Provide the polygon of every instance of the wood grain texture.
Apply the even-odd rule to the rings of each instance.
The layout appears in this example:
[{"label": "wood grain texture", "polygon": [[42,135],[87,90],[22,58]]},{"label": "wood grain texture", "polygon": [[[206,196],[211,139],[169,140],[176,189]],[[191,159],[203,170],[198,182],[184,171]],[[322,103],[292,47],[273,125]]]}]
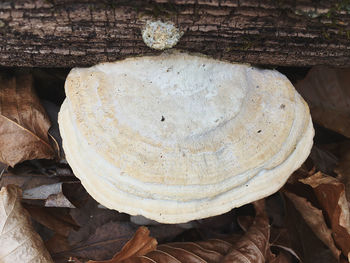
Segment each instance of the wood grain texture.
[{"label": "wood grain texture", "polygon": [[147,20],[160,19],[174,22],[185,33],[176,47],[193,52],[199,52],[232,61],[271,65],[309,66],[319,64],[342,66],[350,65],[350,4],[348,0],[317,1],[307,0],[265,0],[176,0],[172,1],[158,0],[153,1],[133,0],[128,1],[116,0],[78,0],[6,0],[0,2],[0,66],[58,67],[89,66],[99,62],[116,60],[125,57],[143,54],[157,53],[146,46],[142,41],[141,29]]}]

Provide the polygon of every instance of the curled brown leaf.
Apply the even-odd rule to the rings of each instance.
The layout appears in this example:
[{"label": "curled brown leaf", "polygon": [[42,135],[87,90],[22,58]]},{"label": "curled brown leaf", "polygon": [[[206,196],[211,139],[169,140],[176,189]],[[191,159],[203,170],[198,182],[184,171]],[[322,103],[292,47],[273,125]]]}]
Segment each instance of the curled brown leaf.
[{"label": "curled brown leaf", "polygon": [[309,177],[301,180],[300,181],[311,186],[316,196],[319,203],[326,215],[329,222],[330,222],[334,239],[336,244],[342,251],[343,255],[348,259],[350,255],[350,214],[348,204],[345,193],[345,185],[337,179],[319,172]]},{"label": "curled brown leaf", "polygon": [[132,257],[136,257],[146,255],[147,253],[155,250],[157,246],[157,240],[149,236],[150,231],[145,227],[139,227],[132,238],[132,239],[127,242],[122,249],[122,250],[115,255],[113,257],[111,260],[101,261],[89,261],[89,263],[113,263],[122,262],[127,259]]},{"label": "curled brown leaf", "polygon": [[340,152],[341,157],[337,165],[334,170],[334,171],[337,175],[337,179],[344,184],[345,188],[345,192],[347,201],[348,201],[348,205],[350,206],[350,147],[349,142],[341,143],[341,147],[336,147],[339,148],[343,148]]},{"label": "curled brown leaf", "polygon": [[92,263],[144,263],[148,262],[157,263],[204,263],[208,262],[213,263],[219,262],[223,263],[234,262],[257,263],[262,262],[268,262],[276,259],[272,253],[271,254],[269,243],[270,229],[268,219],[264,209],[264,201],[255,203],[256,213],[256,218],[245,234],[239,239],[232,243],[230,239],[214,239],[198,242],[180,242],[163,244],[156,247],[156,243],[155,239],[149,237],[149,231],[143,227],[139,228],[133,238],[128,242],[126,246],[109,261],[89,261]]},{"label": "curled brown leaf", "polygon": [[317,237],[312,229],[308,225],[305,220],[300,213],[295,207],[289,198],[285,198],[284,201],[286,211],[286,215],[285,220],[287,232],[284,234],[288,234],[288,241],[286,245],[292,249],[298,256],[302,260],[299,262],[306,263],[335,263],[339,262],[334,256],[328,247]]},{"label": "curled brown leaf", "polygon": [[[67,259],[72,256],[82,259],[87,259],[104,260],[109,258],[113,256],[115,252],[120,250],[123,246],[132,236],[135,231],[135,226],[128,222],[112,221],[103,224],[96,228],[94,232],[88,235],[86,239],[84,239],[79,242],[69,242],[69,250],[58,251],[52,255],[55,260]],[[77,232],[72,231],[69,236],[79,235],[79,231],[82,230],[84,231],[89,230],[83,227]],[[68,241],[70,240],[68,237]]]},{"label": "curled brown leaf", "polygon": [[0,195],[0,262],[7,263],[19,262],[23,263],[28,262],[39,262],[48,263],[53,262],[40,237],[32,228],[30,218],[27,212],[21,205],[20,201],[21,195],[21,191],[18,187],[11,185],[1,188]]},{"label": "curled brown leaf", "polygon": [[0,74],[0,161],[13,167],[17,163],[27,160],[38,159],[52,159],[56,156],[55,152],[50,143],[48,135],[48,131],[50,127],[50,122],[48,117],[38,98],[35,94],[33,88],[33,80],[30,74],[24,74],[10,78]]},{"label": "curled brown leaf", "polygon": [[307,224],[313,231],[318,238],[328,247],[329,247],[335,257],[339,260],[340,252],[335,245],[332,235],[332,231],[328,227],[326,223],[325,219],[322,213],[322,211],[313,206],[306,198],[298,196],[290,192],[286,192],[284,193],[293,204],[298,211],[301,215]]}]

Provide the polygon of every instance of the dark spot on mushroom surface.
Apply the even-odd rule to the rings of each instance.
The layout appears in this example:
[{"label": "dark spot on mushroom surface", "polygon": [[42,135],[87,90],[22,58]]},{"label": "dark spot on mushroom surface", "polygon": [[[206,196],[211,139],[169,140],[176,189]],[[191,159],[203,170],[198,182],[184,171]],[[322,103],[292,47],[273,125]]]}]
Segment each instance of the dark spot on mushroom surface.
[{"label": "dark spot on mushroom surface", "polygon": [[161,118],[162,123],[163,122],[165,121],[165,117],[163,115]]},{"label": "dark spot on mushroom surface", "polygon": [[280,109],[284,109],[285,107],[284,103],[283,105],[282,103],[280,106]]},{"label": "dark spot on mushroom surface", "polygon": [[256,87],[257,88],[259,88],[258,84]]},{"label": "dark spot on mushroom surface", "polygon": [[262,130],[258,130],[257,133],[261,133]]}]

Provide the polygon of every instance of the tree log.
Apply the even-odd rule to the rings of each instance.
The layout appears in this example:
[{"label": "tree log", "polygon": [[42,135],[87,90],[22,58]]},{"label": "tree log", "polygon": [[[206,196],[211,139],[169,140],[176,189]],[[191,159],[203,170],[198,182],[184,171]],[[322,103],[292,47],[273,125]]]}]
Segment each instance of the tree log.
[{"label": "tree log", "polygon": [[193,52],[198,52],[226,60],[264,65],[285,66],[309,66],[319,64],[338,66],[350,66],[350,0],[344,0],[220,0],[179,0],[167,1],[123,0],[94,1],[80,0],[15,0],[11,1],[3,0],[0,4],[0,66],[54,67],[65,67],[88,66],[101,62],[112,61],[126,57],[144,54],[155,54],[160,52],[151,49],[144,44],[141,34],[141,29],[148,20],[171,21],[184,32],[176,48]]}]

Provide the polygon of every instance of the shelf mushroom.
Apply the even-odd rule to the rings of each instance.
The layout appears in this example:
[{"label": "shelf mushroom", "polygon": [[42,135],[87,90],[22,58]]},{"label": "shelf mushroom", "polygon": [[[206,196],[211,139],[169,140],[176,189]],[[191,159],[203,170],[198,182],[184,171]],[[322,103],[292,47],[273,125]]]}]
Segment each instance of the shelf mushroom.
[{"label": "shelf mushroom", "polygon": [[66,97],[59,114],[59,122],[66,159],[90,195],[106,207],[134,215],[140,215],[164,223],[180,223],[216,215],[272,194],[281,188],[293,171],[300,167],[310,153],[314,132],[308,106],[286,77],[277,71],[259,69],[243,64],[234,64],[202,56],[178,52],[173,52],[155,56],[134,57],[113,63],[104,63],[88,68],[75,68],[69,74],[65,83]]}]

